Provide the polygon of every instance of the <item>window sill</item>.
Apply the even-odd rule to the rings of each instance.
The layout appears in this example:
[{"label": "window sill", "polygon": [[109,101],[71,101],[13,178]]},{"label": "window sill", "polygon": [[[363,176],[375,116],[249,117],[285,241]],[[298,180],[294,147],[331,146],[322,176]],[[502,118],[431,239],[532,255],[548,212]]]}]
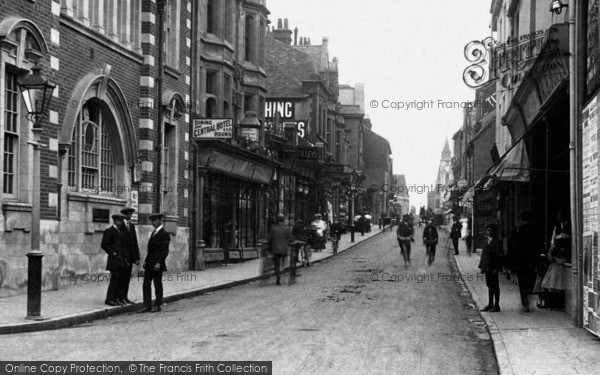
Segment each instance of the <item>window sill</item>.
[{"label": "window sill", "polygon": [[175,68],[165,65],[164,68],[165,73],[173,77],[174,78],[179,79],[181,74],[179,70]]},{"label": "window sill", "polygon": [[18,212],[31,212],[32,210],[32,205],[29,203],[25,203],[6,201],[2,204],[2,208],[3,212],[9,211]]},{"label": "window sill", "polygon": [[93,203],[111,205],[120,206],[124,206],[128,201],[124,198],[119,198],[111,196],[97,195],[83,194],[71,193],[67,193],[67,200],[71,201],[89,203]]}]

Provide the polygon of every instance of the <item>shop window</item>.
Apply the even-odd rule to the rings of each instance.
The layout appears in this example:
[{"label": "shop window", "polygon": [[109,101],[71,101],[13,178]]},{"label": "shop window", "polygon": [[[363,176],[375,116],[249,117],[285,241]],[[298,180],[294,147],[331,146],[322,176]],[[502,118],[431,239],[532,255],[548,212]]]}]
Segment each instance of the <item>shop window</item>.
[{"label": "shop window", "polygon": [[20,120],[19,114],[20,102],[20,97],[17,82],[17,75],[9,71],[6,71],[4,92],[5,96],[4,115],[4,129],[3,176],[3,195],[15,197],[17,192],[19,162]]},{"label": "shop window", "polygon": [[116,126],[110,112],[94,101],[85,104],[79,114],[78,123],[73,130],[72,141],[68,157],[68,183],[71,191],[80,191],[86,193],[102,193],[112,195],[116,194],[115,181],[116,164],[113,157],[115,150],[111,133]]}]

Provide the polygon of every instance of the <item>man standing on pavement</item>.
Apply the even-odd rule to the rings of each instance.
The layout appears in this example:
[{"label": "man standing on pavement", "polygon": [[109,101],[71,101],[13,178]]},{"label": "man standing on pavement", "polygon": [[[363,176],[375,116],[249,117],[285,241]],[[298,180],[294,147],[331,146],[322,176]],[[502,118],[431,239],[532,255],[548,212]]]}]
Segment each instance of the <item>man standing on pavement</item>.
[{"label": "man standing on pavement", "polygon": [[433,220],[426,220],[426,226],[423,231],[423,244],[426,248],[426,253],[428,257],[427,261],[428,267],[432,264],[434,260],[436,251],[436,246],[438,242],[438,233],[436,228],[433,224]]},{"label": "man standing on pavement", "polygon": [[480,268],[482,273],[485,274],[486,284],[488,288],[489,302],[487,306],[480,311],[498,312],[500,311],[499,302],[500,293],[499,280],[499,272],[502,268],[502,247],[501,242],[497,236],[497,227],[493,224],[488,224],[486,227],[487,244],[483,248],[480,261],[478,268]]},{"label": "man standing on pavement", "polygon": [[[151,214],[149,217],[155,230],[152,233],[148,245],[148,250],[146,258],[143,265],[145,270],[143,285],[143,296],[144,308],[139,311],[139,313],[152,312],[157,312],[161,311],[161,306],[163,302],[163,295],[162,274],[167,270],[165,262],[169,252],[170,238],[169,233],[167,233],[163,226],[163,214]],[[151,284],[154,283],[156,298],[154,307],[152,307],[152,301]]]},{"label": "man standing on pavement", "polygon": [[268,234],[269,252],[272,254],[276,279],[276,285],[281,285],[280,281],[281,275],[281,269],[286,258],[289,252],[289,247],[292,240],[292,235],[290,229],[284,223],[284,217],[280,214],[276,220],[276,224],[271,227]]},{"label": "man standing on pavement", "polygon": [[454,214],[453,219],[454,222],[451,228],[450,237],[452,240],[453,246],[455,251],[455,255],[459,255],[459,240],[462,236],[461,235],[462,225],[458,219],[459,218],[455,215]]},{"label": "man standing on pavement", "polygon": [[135,226],[131,221],[132,214],[136,210],[130,207],[126,207],[121,210],[121,212],[124,217],[123,234],[125,245],[126,255],[126,259],[130,265],[124,270],[121,287],[120,287],[123,299],[126,303],[133,304],[133,302],[128,299],[128,292],[133,264],[139,264],[140,257],[136,231]]},{"label": "man standing on pavement", "polygon": [[111,275],[105,301],[105,304],[111,306],[119,306],[126,305],[121,289],[122,281],[128,266],[126,258],[125,244],[122,232],[123,222],[125,217],[120,214],[112,214],[113,225],[104,231],[101,243],[101,248],[108,254],[106,270],[110,271]]},{"label": "man standing on pavement", "polygon": [[509,250],[510,269],[516,272],[518,280],[521,302],[524,312],[530,312],[529,299],[529,295],[533,293],[536,277],[535,267],[537,262],[538,255],[543,246],[536,233],[535,228],[531,222],[532,214],[528,211],[524,211],[521,215],[522,224],[518,227],[516,235],[516,240],[513,246]]}]

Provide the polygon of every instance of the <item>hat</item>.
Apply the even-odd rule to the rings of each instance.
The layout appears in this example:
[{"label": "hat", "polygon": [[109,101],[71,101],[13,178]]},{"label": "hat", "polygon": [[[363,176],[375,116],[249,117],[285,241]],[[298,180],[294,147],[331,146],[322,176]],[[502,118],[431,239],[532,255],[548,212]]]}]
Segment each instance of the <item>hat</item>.
[{"label": "hat", "polygon": [[131,207],[125,207],[121,209],[120,212],[124,214],[131,212],[131,213],[135,212],[135,209]]},{"label": "hat", "polygon": [[318,213],[314,215],[315,219],[317,217],[321,217],[323,216],[319,213]]},{"label": "hat", "polygon": [[118,214],[114,214],[111,216],[113,220],[124,220],[125,218],[125,216],[121,214],[117,213]]},{"label": "hat", "polygon": [[163,214],[159,213],[153,213],[155,214],[150,214],[148,218],[151,220],[156,220],[154,219],[162,220],[164,216]]}]

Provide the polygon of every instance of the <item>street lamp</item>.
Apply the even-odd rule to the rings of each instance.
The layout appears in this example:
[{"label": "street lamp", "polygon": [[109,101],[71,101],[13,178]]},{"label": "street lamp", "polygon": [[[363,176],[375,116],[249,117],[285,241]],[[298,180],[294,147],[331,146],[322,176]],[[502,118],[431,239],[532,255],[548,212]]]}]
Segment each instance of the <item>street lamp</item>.
[{"label": "street lamp", "polygon": [[244,119],[237,125],[240,127],[241,133],[242,138],[246,138],[252,142],[259,142],[259,131],[261,127],[261,124],[257,116],[257,113],[252,111],[246,111]]},{"label": "street lamp", "polygon": [[568,4],[563,4],[561,0],[553,0],[550,5],[550,12],[552,12],[558,15],[562,13],[562,8],[568,7]]},{"label": "street lamp", "polygon": [[33,146],[33,174],[32,213],[31,242],[31,251],[27,254],[28,260],[28,277],[27,286],[28,290],[27,303],[27,314],[26,319],[41,320],[41,294],[42,272],[42,259],[43,255],[40,248],[40,147],[44,146],[41,142],[41,123],[47,113],[53,92],[56,86],[48,81],[42,74],[42,69],[36,61],[31,74],[25,77],[19,84],[22,96],[28,113],[25,117],[32,122],[33,141],[27,142]]}]

